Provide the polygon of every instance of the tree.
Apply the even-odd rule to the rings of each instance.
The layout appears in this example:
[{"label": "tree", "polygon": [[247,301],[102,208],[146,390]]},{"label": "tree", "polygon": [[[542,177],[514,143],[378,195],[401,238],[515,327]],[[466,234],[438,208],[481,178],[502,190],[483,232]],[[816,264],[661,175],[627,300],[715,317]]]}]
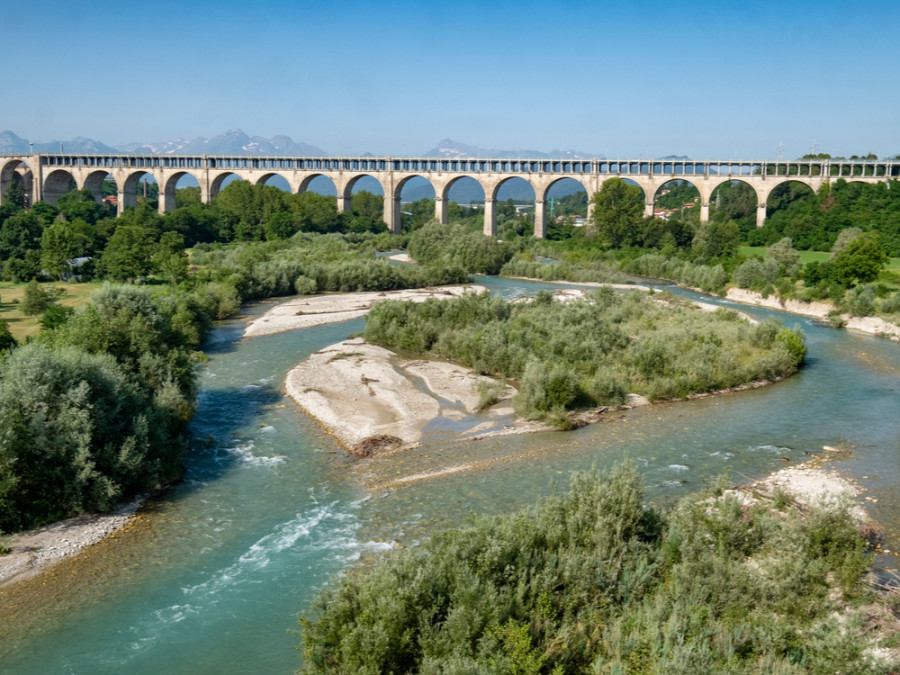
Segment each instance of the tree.
[{"label": "tree", "polygon": [[8,351],[13,349],[19,345],[12,335],[8,323],[4,320],[0,319],[0,351]]},{"label": "tree", "polygon": [[592,201],[593,209],[591,219],[591,224],[598,238],[610,248],[620,248],[636,244],[642,217],[644,197],[641,189],[618,178],[612,178],[605,181],[599,191],[593,195]]},{"label": "tree", "polygon": [[14,173],[7,192],[5,196],[4,202],[9,204],[18,209],[23,209],[26,205],[26,196],[22,179],[17,173]]},{"label": "tree", "polygon": [[86,188],[80,189],[71,191],[59,197],[57,205],[60,211],[65,217],[68,220],[80,219],[92,224],[96,223],[100,219],[102,208],[95,200],[93,195],[90,190]]},{"label": "tree", "polygon": [[301,226],[300,218],[296,215],[289,212],[284,211],[273,214],[266,225],[266,238],[270,240],[287,239],[300,230]]},{"label": "tree", "polygon": [[36,342],[14,350],[2,366],[0,382],[0,432],[4,440],[0,447],[0,524],[3,529],[17,529],[91,510],[109,508],[122,496],[153,485],[161,478],[156,457],[150,452],[149,443],[155,420],[149,413],[149,406],[127,373],[107,354],[92,355],[72,348],[52,350]]},{"label": "tree", "polygon": [[730,258],[737,254],[740,243],[740,233],[738,225],[733,221],[728,221],[723,223],[712,221],[698,228],[693,244],[697,261],[703,263]]},{"label": "tree", "polygon": [[863,230],[857,227],[851,227],[840,231],[831,250],[831,254],[829,259],[833,261],[837,256],[845,250],[850,243],[863,233]]},{"label": "tree", "polygon": [[155,268],[163,278],[173,285],[187,278],[188,268],[188,257],[184,250],[184,238],[181,234],[169,231],[162,235],[153,260]]},{"label": "tree", "polygon": [[846,286],[856,283],[866,283],[876,280],[889,259],[881,245],[877,233],[868,232],[860,235],[851,241],[832,261],[838,281]]},{"label": "tree", "polygon": [[24,259],[27,250],[40,249],[40,242],[42,234],[42,226],[35,214],[22,212],[9,217],[0,228],[0,259],[5,260],[14,258]]},{"label": "tree", "polygon": [[383,197],[372,193],[366,190],[362,190],[351,196],[351,209],[354,214],[366,220],[373,222],[381,221],[383,213],[384,203]]},{"label": "tree", "polygon": [[44,231],[41,240],[41,263],[44,269],[57,279],[62,279],[70,270],[69,261],[82,255],[89,249],[90,241],[86,236],[75,229],[71,223],[63,221],[57,221]]},{"label": "tree", "polygon": [[294,196],[289,207],[299,216],[300,228],[306,232],[315,232],[322,233],[337,232],[342,229],[342,222],[337,210],[336,198],[307,191]]},{"label": "tree", "polygon": [[132,281],[149,274],[152,268],[151,260],[155,247],[151,234],[141,226],[118,226],[104,251],[100,264],[105,275],[114,280],[121,281]]},{"label": "tree", "polygon": [[781,275],[791,277],[796,277],[802,266],[800,255],[793,247],[792,241],[789,237],[785,237],[778,242],[769,246],[766,253],[766,257],[774,260],[778,265],[779,271]]},{"label": "tree", "polygon": [[44,288],[43,290],[35,279],[26,284],[24,291],[24,300],[22,304],[22,311],[27,315],[34,316],[45,312],[50,304],[50,299]]}]

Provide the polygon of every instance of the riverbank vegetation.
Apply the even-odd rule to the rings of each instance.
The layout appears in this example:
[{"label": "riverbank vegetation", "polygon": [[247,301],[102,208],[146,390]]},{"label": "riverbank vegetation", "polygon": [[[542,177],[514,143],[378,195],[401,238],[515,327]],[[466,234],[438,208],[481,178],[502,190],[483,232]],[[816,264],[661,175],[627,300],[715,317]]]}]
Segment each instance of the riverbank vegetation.
[{"label": "riverbank vegetation", "polygon": [[[711,202],[709,223],[700,223],[695,201],[662,217],[643,217],[644,196],[638,187],[617,179],[609,179],[595,195],[592,216],[585,227],[575,229],[570,239],[537,241],[520,248],[500,274],[569,281],[614,281],[618,272],[664,279],[713,293],[722,293],[731,285],[782,298],[832,302],[836,312],[858,316],[881,316],[895,323],[900,317],[900,276],[888,256],[900,254],[900,181],[876,184],[851,183],[841,179],[825,185],[817,194],[796,182],[780,186],[772,192],[766,226],[756,229],[756,193],[740,180],[719,186]],[[675,195],[677,202],[689,198],[690,184],[682,182],[669,189],[658,201],[658,206]],[[825,252],[811,256],[810,248]]]},{"label": "riverbank vegetation", "polygon": [[805,356],[802,334],[769,320],[754,326],[727,309],[709,313],[672,302],[661,302],[642,293],[615,294],[609,287],[599,289],[585,299],[567,303],[556,302],[549,291],[541,291],[532,303],[513,303],[485,294],[471,294],[452,300],[427,300],[421,303],[387,301],[376,304],[368,314],[364,336],[367,341],[384,347],[450,359],[488,375],[514,379],[520,383],[515,403],[522,414],[532,418],[549,417],[563,423],[568,409],[622,404],[627,393],[637,393],[652,400],[681,397],[739,386],[755,380],[782,378],[794,372]]},{"label": "riverbank vegetation", "polygon": [[89,511],[105,510],[138,493],[152,490],[180,475],[182,454],[187,443],[186,427],[193,414],[196,397],[196,358],[191,354],[190,340],[146,289],[124,286],[107,286],[95,292],[91,301],[63,324],[42,333],[39,339],[10,351],[0,365],[0,530],[13,531]]},{"label": "riverbank vegetation", "polygon": [[[223,198],[207,208],[189,203],[162,218],[145,203],[114,220],[82,190],[60,199],[59,208],[40,203],[29,209],[9,203],[0,210],[0,246],[5,277],[21,281],[4,289],[5,315],[17,329],[22,347],[3,322],[0,326],[0,531],[15,531],[89,511],[104,511],[139,493],[151,491],[177,478],[190,440],[187,427],[196,406],[196,370],[203,357],[198,351],[213,321],[237,314],[243,302],[276,296],[334,291],[390,290],[469,281],[469,274],[459,265],[396,266],[376,255],[378,251],[405,246],[405,238],[360,225],[369,214],[361,205],[355,214],[328,220],[337,213],[334,201],[315,195],[296,198],[258,185],[223,189]],[[87,278],[129,283],[85,283]],[[290,222],[278,224],[285,213],[293,214]],[[58,277],[38,285],[36,277]]]},{"label": "riverbank vegetation", "polygon": [[355,569],[323,591],[302,619],[302,673],[391,672],[452,673],[683,673],[712,672],[757,673],[892,672],[867,654],[873,621],[867,613],[872,599],[863,574],[872,560],[847,508],[800,508],[782,494],[749,504],[719,489],[682,499],[668,511],[647,505],[635,468],[625,465],[604,473],[591,472],[573,475],[569,494],[552,497],[521,513],[474,520],[467,526],[438,534],[420,546],[394,551],[371,565]]}]

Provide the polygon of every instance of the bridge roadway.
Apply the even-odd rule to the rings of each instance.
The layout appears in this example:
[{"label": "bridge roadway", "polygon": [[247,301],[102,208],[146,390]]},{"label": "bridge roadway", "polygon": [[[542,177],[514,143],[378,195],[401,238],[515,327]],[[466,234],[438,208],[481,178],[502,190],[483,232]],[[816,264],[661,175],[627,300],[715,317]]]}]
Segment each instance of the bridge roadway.
[{"label": "bridge roadway", "polygon": [[530,184],[535,194],[535,236],[542,237],[546,234],[546,203],[551,186],[567,177],[582,183],[590,199],[610,177],[633,180],[644,192],[646,215],[652,215],[657,192],[668,181],[679,179],[691,182],[700,192],[700,222],[708,222],[710,198],[717,186],[736,179],[749,185],[757,195],[757,226],[765,224],[767,198],[775,187],[789,181],[798,181],[817,191],[823,184],[840,179],[872,183],[900,178],[900,160],[838,160],[824,159],[785,161],[649,160],[490,159],[483,158],[305,157],[180,155],[25,154],[0,156],[0,205],[6,196],[15,173],[21,178],[31,203],[42,199],[52,204],[74,184],[79,188],[88,188],[99,202],[104,179],[114,180],[118,188],[118,212],[137,204],[139,182],[143,176],[151,176],[160,186],[159,213],[174,209],[177,182],[187,174],[199,182],[202,202],[208,203],[219,191],[230,174],[258,185],[277,175],[285,179],[294,193],[306,190],[313,179],[323,175],[332,181],[337,191],[337,207],[340,212],[349,210],[353,186],[365,175],[377,180],[384,190],[384,218],[393,232],[400,232],[402,187],[415,176],[429,180],[435,191],[435,218],[446,224],[448,196],[452,184],[465,177],[473,178],[485,192],[484,234],[496,235],[496,205],[498,191],[505,181],[518,176]]}]

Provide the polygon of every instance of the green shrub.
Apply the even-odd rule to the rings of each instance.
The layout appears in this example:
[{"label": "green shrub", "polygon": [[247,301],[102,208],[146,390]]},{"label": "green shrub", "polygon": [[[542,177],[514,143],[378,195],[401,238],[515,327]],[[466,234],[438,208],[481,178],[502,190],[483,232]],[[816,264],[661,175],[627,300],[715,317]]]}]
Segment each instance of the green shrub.
[{"label": "green shrub", "polygon": [[802,336],[775,344],[781,325],[773,320],[754,327],[729,312],[705,313],[695,309],[659,303],[641,293],[617,294],[606,286],[575,302],[557,303],[549,293],[542,292],[530,303],[509,303],[488,294],[467,294],[457,299],[431,300],[421,303],[387,301],[376,304],[367,317],[364,339],[385,347],[435,355],[454,360],[483,373],[521,381],[514,405],[526,416],[540,418],[549,415],[561,420],[561,412],[588,406],[620,404],[626,393],[636,392],[652,399],[678,397],[735,386],[751,380],[783,376],[794,372],[798,363],[791,360],[787,345],[802,348]]},{"label": "green shrub", "polygon": [[649,672],[656,673],[873,672],[864,654],[869,638],[859,610],[867,603],[863,573],[871,561],[846,507],[802,509],[781,502],[782,513],[765,502],[746,507],[734,496],[705,493],[679,501],[668,513],[647,504],[633,465],[625,465],[604,473],[594,471],[572,475],[569,494],[552,497],[524,512],[474,520],[469,526],[439,533],[421,546],[394,551],[370,566],[359,567],[322,592],[302,619],[303,673],[371,672],[476,673]]}]

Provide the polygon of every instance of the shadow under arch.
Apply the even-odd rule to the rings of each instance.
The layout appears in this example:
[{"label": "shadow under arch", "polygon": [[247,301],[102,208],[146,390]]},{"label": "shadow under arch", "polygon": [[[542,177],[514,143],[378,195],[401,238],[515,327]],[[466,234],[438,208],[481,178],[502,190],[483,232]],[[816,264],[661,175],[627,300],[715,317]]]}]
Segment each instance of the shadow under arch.
[{"label": "shadow under arch", "polygon": [[44,180],[42,200],[56,207],[59,197],[77,188],[77,183],[73,175],[64,169],[56,169],[47,175]]},{"label": "shadow under arch", "polygon": [[24,206],[31,206],[34,202],[34,175],[31,167],[26,161],[19,159],[13,159],[4,163],[0,169],[0,205],[5,204],[9,194],[10,189],[14,183],[19,183],[24,193]]}]

